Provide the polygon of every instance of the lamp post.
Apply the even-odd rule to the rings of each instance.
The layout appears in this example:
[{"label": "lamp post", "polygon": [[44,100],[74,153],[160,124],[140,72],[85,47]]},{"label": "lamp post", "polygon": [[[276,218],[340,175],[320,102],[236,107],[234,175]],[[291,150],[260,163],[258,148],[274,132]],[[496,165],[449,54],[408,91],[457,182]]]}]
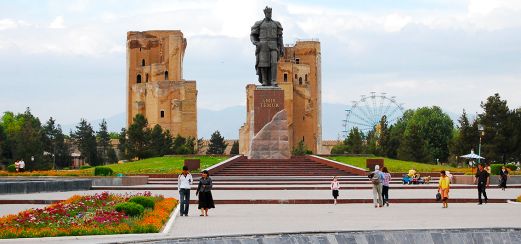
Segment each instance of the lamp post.
[{"label": "lamp post", "polygon": [[478,155],[479,156],[478,160],[478,164],[480,164],[481,156],[481,148],[482,138],[484,135],[484,126],[480,124],[478,124],[479,138]]}]

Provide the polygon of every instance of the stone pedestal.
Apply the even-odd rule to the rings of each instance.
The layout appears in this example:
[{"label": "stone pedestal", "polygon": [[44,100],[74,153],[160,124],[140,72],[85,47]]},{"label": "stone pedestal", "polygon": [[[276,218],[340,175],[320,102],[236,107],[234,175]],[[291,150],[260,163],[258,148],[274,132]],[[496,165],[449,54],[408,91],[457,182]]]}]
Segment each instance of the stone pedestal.
[{"label": "stone pedestal", "polygon": [[290,151],[289,140],[288,120],[287,113],[284,109],[284,92],[281,88],[275,87],[256,87],[253,98],[253,134],[248,155],[248,159],[287,159],[291,157]]},{"label": "stone pedestal", "polygon": [[268,123],[272,120],[275,114],[284,109],[284,92],[281,88],[275,87],[267,87],[257,86],[254,92],[253,100],[254,102],[253,106],[254,112],[254,123],[253,121],[254,135],[255,135]]}]

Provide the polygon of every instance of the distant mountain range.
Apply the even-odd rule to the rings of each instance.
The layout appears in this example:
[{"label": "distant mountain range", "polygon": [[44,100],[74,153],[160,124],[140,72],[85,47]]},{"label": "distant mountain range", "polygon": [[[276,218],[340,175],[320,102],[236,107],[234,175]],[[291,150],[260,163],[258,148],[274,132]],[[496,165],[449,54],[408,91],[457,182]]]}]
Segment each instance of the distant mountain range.
[{"label": "distant mountain range", "polygon": [[[235,106],[220,110],[198,109],[198,136],[209,140],[211,134],[217,130],[227,139],[238,139],[238,131],[245,121],[246,117],[246,108],[243,106]],[[346,105],[324,103],[322,107],[322,138],[325,140],[331,140],[338,139],[343,128],[342,122],[345,118],[345,113]],[[109,131],[119,132],[126,124],[126,117],[124,112],[110,117],[106,118],[107,124]],[[76,124],[70,124],[68,125],[62,125],[63,130],[66,134],[71,130],[75,129]],[[89,121],[95,130],[98,130],[100,124],[102,119]],[[458,115],[446,111],[451,118],[456,122]]]}]

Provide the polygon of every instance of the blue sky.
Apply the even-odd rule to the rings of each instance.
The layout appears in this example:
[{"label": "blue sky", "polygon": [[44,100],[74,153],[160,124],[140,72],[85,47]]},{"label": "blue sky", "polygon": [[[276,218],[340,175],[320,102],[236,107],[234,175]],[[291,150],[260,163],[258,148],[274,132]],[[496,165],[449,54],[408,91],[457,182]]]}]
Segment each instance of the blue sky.
[{"label": "blue sky", "polygon": [[[267,4],[274,8],[273,18],[281,22],[284,28],[285,43],[293,43],[296,39],[319,38],[322,46],[323,103],[349,105],[351,101],[371,92],[385,92],[394,96],[408,108],[437,105],[452,114],[460,114],[464,108],[471,114],[481,111],[479,105],[486,97],[497,92],[509,101],[510,108],[520,107],[521,55],[521,0],[436,0],[326,1],[238,1],[231,0],[209,1],[175,1],[171,0],[151,1],[82,0],[58,1],[0,1],[0,111],[22,112],[26,106],[43,119],[53,116],[62,124],[76,123],[81,118],[93,120],[125,113],[125,33],[130,30],[181,29],[188,40],[184,66],[184,78],[197,80],[199,93],[198,106],[205,109],[216,110],[245,105],[244,86],[256,79],[253,67],[253,47],[249,41],[249,31],[252,24],[263,16],[262,10]],[[336,126],[341,123],[326,116],[323,120],[325,126]]]}]

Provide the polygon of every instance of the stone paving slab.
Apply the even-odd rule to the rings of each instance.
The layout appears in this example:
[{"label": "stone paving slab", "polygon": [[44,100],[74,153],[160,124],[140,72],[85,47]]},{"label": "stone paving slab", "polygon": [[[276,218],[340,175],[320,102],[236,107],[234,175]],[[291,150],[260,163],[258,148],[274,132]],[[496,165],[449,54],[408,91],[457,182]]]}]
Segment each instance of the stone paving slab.
[{"label": "stone paving slab", "polygon": [[329,232],[333,231],[372,230],[423,229],[483,228],[521,228],[520,206],[511,204],[490,204],[486,205],[464,204],[449,204],[449,208],[445,209],[441,208],[441,204],[394,204],[389,207],[375,209],[371,204],[352,204],[348,205],[221,205],[209,212],[210,217],[200,217],[194,205],[191,209],[188,217],[177,217],[171,232],[172,237],[188,237],[253,234],[263,234],[289,232],[314,232],[318,231]]},{"label": "stone paving slab", "polygon": [[[238,199],[328,199],[332,198],[330,190],[310,190],[306,191],[298,190],[283,190],[279,191],[269,190],[243,191],[221,190],[212,191],[214,199],[228,199],[226,200]],[[36,200],[40,199],[45,200],[63,200],[77,194],[81,195],[99,193],[105,192],[102,190],[91,190],[87,191],[76,191],[66,192],[44,193],[20,194],[0,195],[0,200]],[[390,199],[415,199],[419,198],[434,199],[437,189],[421,189],[415,190],[395,189],[391,189],[389,193]],[[521,188],[503,190],[497,189],[487,189],[489,199],[514,199],[521,194]],[[340,199],[372,199],[372,190],[340,190]],[[477,198],[477,189],[453,189],[450,193],[450,198]],[[154,194],[161,194],[167,197],[179,197],[178,191],[172,190],[149,190]],[[112,190],[108,192],[121,193],[142,193],[144,190],[135,191],[123,190]],[[191,190],[191,199],[198,199],[195,195],[195,190]]]}]

